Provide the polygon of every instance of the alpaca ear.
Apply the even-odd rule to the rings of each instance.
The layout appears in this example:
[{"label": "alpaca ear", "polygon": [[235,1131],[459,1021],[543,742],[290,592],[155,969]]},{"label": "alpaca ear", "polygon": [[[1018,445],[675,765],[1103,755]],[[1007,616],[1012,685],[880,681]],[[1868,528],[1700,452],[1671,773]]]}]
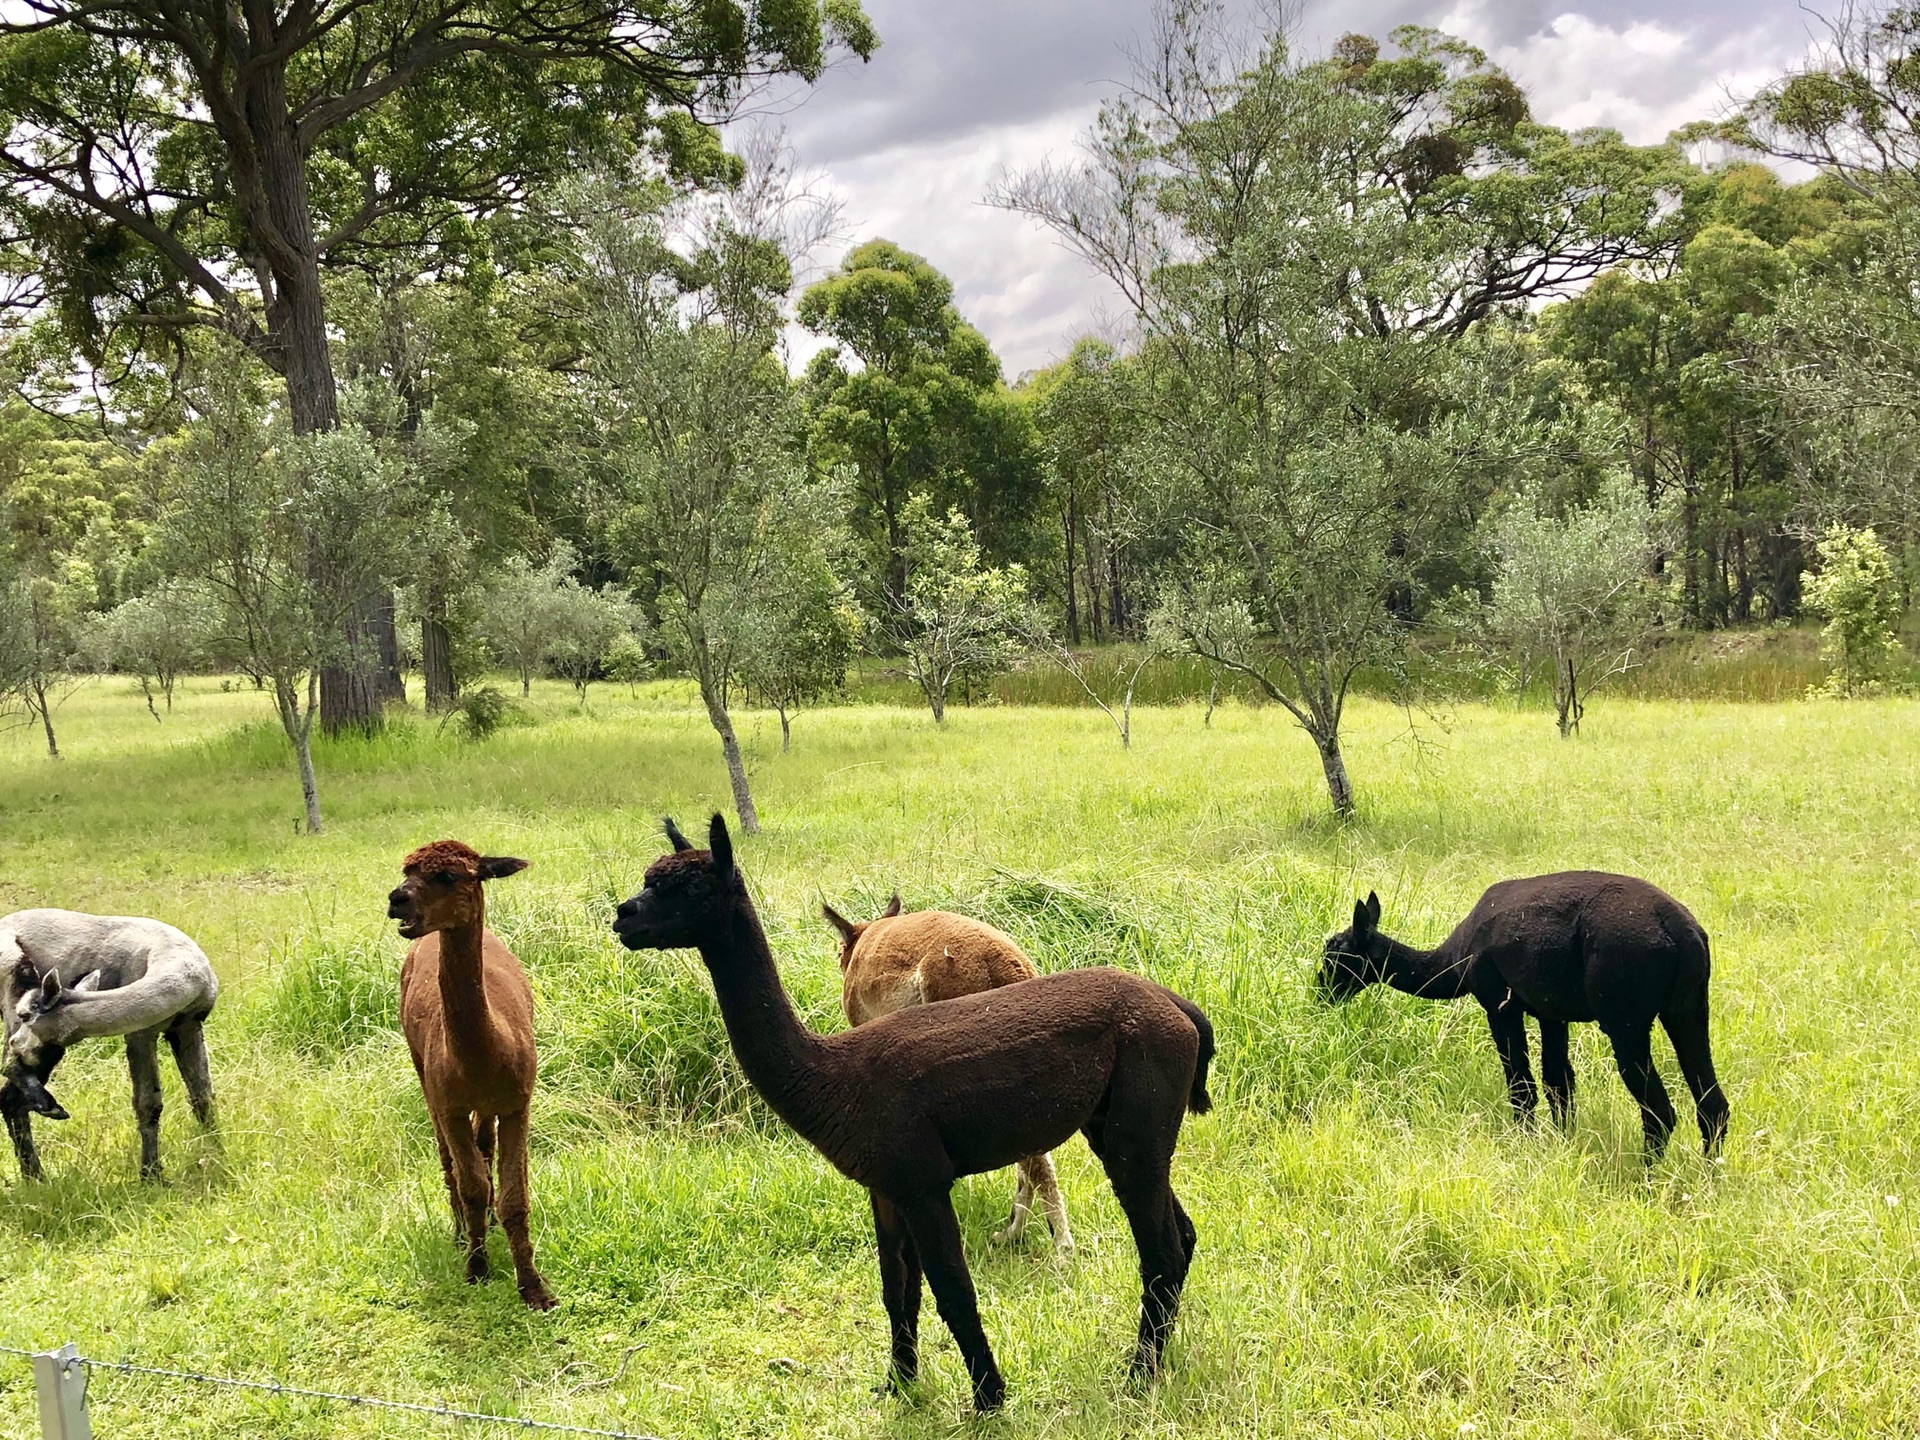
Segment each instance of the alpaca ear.
[{"label": "alpaca ear", "polygon": [[843,940],[850,943],[856,939],[856,927],[832,907],[823,902],[821,908],[821,914],[841,935]]},{"label": "alpaca ear", "polygon": [[1369,917],[1369,927],[1377,927],[1382,913],[1381,903],[1376,893],[1370,890],[1366,903]]},{"label": "alpaca ear", "polygon": [[675,853],[683,852],[694,848],[691,843],[678,828],[671,816],[663,818],[663,829]]},{"label": "alpaca ear", "polygon": [[60,978],[57,971],[48,971],[42,979],[39,994],[39,1008],[46,1010],[53,1008],[57,1004],[62,988]]},{"label": "alpaca ear", "polygon": [[897,917],[902,911],[902,900],[897,890],[892,896],[881,918],[890,918]]},{"label": "alpaca ear", "polygon": [[528,868],[529,862],[522,858],[498,856],[484,856],[479,859],[479,878],[483,881],[505,878]]},{"label": "alpaca ear", "polygon": [[723,816],[715,812],[710,822],[709,847],[715,871],[723,877],[732,877],[735,868],[732,842]]},{"label": "alpaca ear", "polygon": [[105,972],[97,969],[85,976],[70,988],[72,993],[92,993],[97,992],[102,988],[105,978]]},{"label": "alpaca ear", "polygon": [[1373,929],[1373,920],[1366,901],[1357,899],[1353,913],[1352,932],[1356,938],[1363,937]]}]

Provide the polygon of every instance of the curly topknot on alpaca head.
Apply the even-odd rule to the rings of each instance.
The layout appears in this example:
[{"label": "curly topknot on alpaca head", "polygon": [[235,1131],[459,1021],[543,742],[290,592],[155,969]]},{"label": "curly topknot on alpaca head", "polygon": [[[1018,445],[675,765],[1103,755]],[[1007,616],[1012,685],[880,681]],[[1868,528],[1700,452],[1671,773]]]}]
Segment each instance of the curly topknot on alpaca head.
[{"label": "curly topknot on alpaca head", "polygon": [[403,874],[445,874],[467,879],[480,879],[481,856],[476,850],[462,842],[450,839],[442,839],[420,846],[408,854],[402,862]]}]

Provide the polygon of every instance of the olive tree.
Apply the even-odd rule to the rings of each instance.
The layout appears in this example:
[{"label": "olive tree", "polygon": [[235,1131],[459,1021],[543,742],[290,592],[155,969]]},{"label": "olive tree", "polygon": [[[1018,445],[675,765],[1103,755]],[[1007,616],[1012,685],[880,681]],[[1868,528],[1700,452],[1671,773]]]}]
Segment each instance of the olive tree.
[{"label": "olive tree", "polygon": [[1848,697],[1879,690],[1889,678],[1890,663],[1900,648],[1895,630],[1901,608],[1888,553],[1872,529],[1855,529],[1836,524],[1815,545],[1819,568],[1803,577],[1803,593],[1810,609],[1829,618],[1823,633],[1823,650],[1833,668],[1827,681],[1816,693]]},{"label": "olive tree", "polygon": [[737,672],[724,625],[725,601],[760,571],[776,530],[768,521],[788,508],[808,484],[798,444],[800,417],[779,349],[796,229],[806,226],[806,199],[783,188],[783,171],[752,166],[740,186],[720,195],[677,196],[662,186],[596,185],[575,195],[575,278],[592,429],[581,437],[580,454],[604,511],[611,544],[637,589],[654,594],[661,637],[694,679],[722,751],[743,831],[757,833],[759,821],[729,705],[728,681]]},{"label": "olive tree", "polygon": [[294,434],[283,408],[268,404],[258,378],[243,362],[209,368],[193,392],[194,419],[156,456],[164,505],[157,540],[167,569],[204,587],[213,604],[215,643],[238,656],[271,693],[277,716],[296,757],[309,833],[319,833],[323,823],[311,747],[322,669],[340,661],[346,620],[369,590],[401,572],[415,486],[406,461],[350,419],[334,430]]},{"label": "olive tree", "polygon": [[1556,510],[1529,492],[1514,497],[1491,526],[1496,572],[1483,615],[1487,633],[1515,655],[1522,681],[1542,664],[1550,669],[1558,730],[1563,738],[1578,732],[1589,693],[1628,669],[1652,619],[1653,591],[1647,575],[1653,552],[1648,511],[1628,476],[1618,475],[1590,501]]},{"label": "olive tree", "polygon": [[1577,137],[1533,121],[1521,90],[1474,47],[1418,27],[1394,32],[1395,56],[1364,36],[1344,37],[1325,58],[1295,57],[1280,33],[1243,38],[1220,3],[1171,3],[1131,85],[1103,107],[1078,166],[1047,166],[1001,188],[997,201],[1044,223],[1113,282],[1133,311],[1139,337],[1140,397],[1159,447],[1157,465],[1191,522],[1178,583],[1165,588],[1153,633],[1249,680],[1296,719],[1315,744],[1335,812],[1355,808],[1339,734],[1348,690],[1363,665],[1397,663],[1435,520],[1501,435],[1460,402],[1460,342],[1488,321],[1617,265],[1658,253],[1678,158],[1665,150],[1635,150],[1606,132]]},{"label": "olive tree", "polygon": [[161,717],[155,702],[155,689],[159,691],[170,714],[177,680],[182,673],[209,659],[214,617],[207,594],[197,586],[169,578],[98,617],[91,640],[92,651],[101,666],[137,677],[149,711],[158,722]]},{"label": "olive tree", "polygon": [[1036,627],[1025,572],[1022,566],[986,567],[967,519],[956,508],[937,516],[925,495],[914,495],[903,508],[906,571],[904,592],[898,600],[889,601],[879,620],[880,632],[904,658],[910,675],[925,697],[936,724],[943,723],[950,689],[957,679],[988,674],[1004,668],[1023,650],[1023,635]]}]

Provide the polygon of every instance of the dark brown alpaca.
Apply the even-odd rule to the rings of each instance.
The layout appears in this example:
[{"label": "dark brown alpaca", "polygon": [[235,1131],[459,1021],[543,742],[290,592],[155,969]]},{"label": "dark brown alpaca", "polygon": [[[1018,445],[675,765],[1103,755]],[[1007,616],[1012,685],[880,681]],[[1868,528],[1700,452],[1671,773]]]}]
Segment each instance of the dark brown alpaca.
[{"label": "dark brown alpaca", "polygon": [[510,1243],[520,1296],[532,1309],[551,1309],[555,1302],[537,1271],[528,1230],[528,1114],[537,1072],[530,985],[516,956],[484,925],[484,882],[517,873],[528,865],[522,859],[482,856],[459,841],[441,840],[415,850],[403,860],[404,881],[389,897],[388,916],[399,921],[399,935],[412,941],[399,980],[401,1021],[433,1122],[457,1229],[466,1242],[468,1282],[484,1281],[491,1275],[486,1250],[496,1157],[498,1173],[497,1214]]},{"label": "dark brown alpaca", "polygon": [[1140,1258],[1144,1297],[1131,1371],[1142,1378],[1157,1372],[1195,1246],[1194,1228],[1170,1186],[1170,1166],[1184,1112],[1210,1109],[1205,1077],[1213,1049],[1211,1026],[1195,1005],[1146,979],[1112,969],[1071,970],[966,997],[908,1008],[834,1035],[816,1035],[799,1023],[785,992],[720,816],[711,820],[710,851],[697,850],[667,821],[674,852],[649,866],[642,890],[619,906],[613,927],[627,949],[698,948],[709,970],[732,1046],[747,1077],[774,1111],[842,1172],[870,1191],[892,1347],[891,1389],[913,1379],[918,1369],[917,1327],[922,1274],[965,1360],[977,1410],[998,1409],[1006,1389],[982,1326],[949,1192],[956,1181],[1053,1148],[1079,1130],[1102,1161],[1130,1225]]},{"label": "dark brown alpaca", "polygon": [[1536,1106],[1536,1089],[1527,1054],[1526,1016],[1534,1016],[1540,1028],[1543,1078],[1554,1118],[1564,1124],[1571,1114],[1575,1077],[1568,1057],[1569,1023],[1596,1021],[1613,1046],[1619,1073],[1640,1106],[1647,1159],[1661,1155],[1677,1117],[1650,1054],[1654,1020],[1665,1027],[1692,1095],[1706,1152],[1711,1155],[1724,1136],[1730,1109],[1715,1076],[1709,1037],[1710,952],[1707,934],[1685,906],[1645,879],[1582,870],[1499,882],[1487,889],[1468,916],[1434,950],[1419,950],[1381,934],[1378,896],[1356,903],[1352,926],[1326,940],[1320,971],[1320,987],[1330,998],[1344,999],[1376,981],[1423,998],[1450,1000],[1470,994],[1484,1006],[1518,1120],[1528,1124]]},{"label": "dark brown alpaca", "polygon": [[[821,911],[842,937],[843,1009],[854,1026],[910,1005],[937,1002],[1032,979],[1040,972],[1012,938],[989,923],[937,909],[902,914],[901,897],[896,893],[881,916],[869,922],[851,922],[825,903]],[[996,1242],[1013,1243],[1022,1236],[1037,1195],[1060,1255],[1071,1255],[1074,1246],[1051,1155],[1043,1154],[1022,1159],[1016,1166],[1016,1189],[1008,1223],[993,1236]]]}]

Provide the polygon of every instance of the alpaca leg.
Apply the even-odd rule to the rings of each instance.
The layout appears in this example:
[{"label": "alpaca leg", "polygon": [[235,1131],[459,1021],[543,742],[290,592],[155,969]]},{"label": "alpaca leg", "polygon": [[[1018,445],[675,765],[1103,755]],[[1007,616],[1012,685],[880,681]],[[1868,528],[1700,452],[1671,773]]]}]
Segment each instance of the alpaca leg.
[{"label": "alpaca leg", "polygon": [[1135,1352],[1129,1370],[1137,1379],[1150,1379],[1158,1373],[1192,1259],[1187,1237],[1192,1226],[1164,1178],[1157,1190],[1121,1197],[1139,1255],[1142,1284],[1142,1305]]},{"label": "alpaca leg", "polygon": [[1017,1242],[1023,1234],[1029,1218],[1036,1188],[1033,1169],[1033,1158],[1016,1162],[1016,1185],[1010,1215],[1006,1224],[991,1237],[994,1244],[1009,1244]]},{"label": "alpaca leg", "polygon": [[165,1034],[196,1119],[203,1125],[211,1126],[214,1121],[214,1097],[210,1076],[209,1062],[204,1037],[204,1016],[178,1020]]},{"label": "alpaca leg", "polygon": [[1499,1053],[1516,1119],[1523,1127],[1531,1124],[1537,1104],[1537,1091],[1528,1056],[1524,1012],[1509,999],[1506,1003],[1487,1006],[1487,1015],[1494,1042]]},{"label": "alpaca leg", "polygon": [[1539,1022],[1542,1058],[1542,1078],[1553,1120],[1558,1126],[1565,1127],[1572,1121],[1575,1078],[1569,1055],[1569,1027],[1565,1023],[1541,1018]]},{"label": "alpaca leg", "polygon": [[1650,1163],[1662,1154],[1676,1119],[1675,1111],[1652,1061],[1649,1028],[1620,1029],[1610,1033],[1619,1072],[1626,1086],[1638,1101],[1642,1115],[1646,1160]]},{"label": "alpaca leg", "polygon": [[36,1181],[43,1179],[43,1171],[32,1133],[31,1116],[24,1099],[13,1085],[0,1086],[0,1116],[4,1116],[6,1127],[13,1147],[21,1179]]},{"label": "alpaca leg", "polygon": [[142,1180],[158,1180],[161,1175],[159,1132],[163,1105],[158,1066],[158,1035],[154,1030],[126,1036],[126,1050],[132,1088],[132,1102],[139,1133],[141,1150],[140,1171]]},{"label": "alpaca leg", "polygon": [[477,1146],[470,1114],[457,1111],[445,1115],[442,1125],[453,1176],[457,1209],[462,1222],[467,1252],[466,1277],[470,1284],[485,1281],[491,1276],[486,1247],[488,1228],[487,1216],[491,1200],[491,1182],[485,1162]]},{"label": "alpaca leg", "polygon": [[883,1296],[890,1327],[890,1367],[884,1390],[895,1393],[918,1377],[917,1327],[921,1300],[922,1275],[918,1254],[899,1209],[876,1192],[870,1192]]},{"label": "alpaca leg", "polygon": [[1662,1014],[1662,1023],[1675,1049],[1677,1060],[1696,1106],[1696,1116],[1702,1134],[1705,1153],[1711,1157],[1724,1138],[1730,1112],[1730,1107],[1718,1083],[1712,1061],[1707,1010],[1703,1002],[1697,1013],[1678,1015]]},{"label": "alpaca leg", "polygon": [[1042,1210],[1046,1217],[1056,1253],[1066,1257],[1074,1252],[1074,1243],[1068,1223],[1065,1204],[1059,1189],[1056,1171],[1050,1153],[1042,1153],[1028,1162]]},{"label": "alpaca leg", "polygon": [[[552,1309],[556,1303],[535,1267],[533,1247],[529,1235],[528,1137],[530,1120],[526,1109],[499,1117],[498,1154],[499,1174],[498,1207],[500,1222],[511,1248],[519,1293],[529,1307],[538,1310]],[[493,1128],[491,1119],[481,1123],[490,1137]]]},{"label": "alpaca leg", "polygon": [[[476,1143],[489,1176],[496,1175],[496,1120],[494,1116],[473,1115],[473,1119]],[[498,1219],[497,1206],[491,1213],[490,1223]],[[498,1200],[498,1186],[496,1186],[494,1199]]]},{"label": "alpaca leg", "polygon": [[971,1382],[975,1409],[982,1412],[998,1410],[1004,1403],[1005,1387],[980,1320],[977,1299],[966,1262],[958,1223],[948,1194],[944,1192],[901,1207],[910,1234],[939,1313],[960,1348]]}]

